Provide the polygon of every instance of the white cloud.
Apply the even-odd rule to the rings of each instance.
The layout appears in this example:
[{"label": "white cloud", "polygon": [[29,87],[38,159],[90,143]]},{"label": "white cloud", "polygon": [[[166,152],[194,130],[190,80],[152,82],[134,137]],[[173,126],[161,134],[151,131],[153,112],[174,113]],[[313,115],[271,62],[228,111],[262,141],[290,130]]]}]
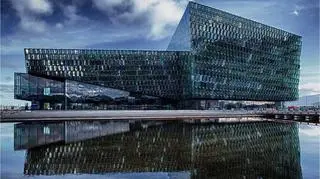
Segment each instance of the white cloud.
[{"label": "white cloud", "polygon": [[312,65],[304,65],[300,70],[300,81],[299,88],[300,96],[319,94],[320,94],[320,68],[319,64],[315,59],[315,63]]},{"label": "white cloud", "polygon": [[56,23],[55,27],[59,29],[61,29],[65,26],[61,23]]},{"label": "white cloud", "polygon": [[114,7],[122,5],[127,0],[93,0],[94,5],[100,10],[105,11],[110,11],[108,12],[112,11],[113,12]]},{"label": "white cloud", "polygon": [[301,11],[307,10],[311,8],[314,8],[314,6],[311,6],[307,4],[302,4],[304,5],[300,4],[301,5],[296,4],[294,7],[294,11],[293,9],[292,14],[296,15],[294,16],[299,16]]},{"label": "white cloud", "polygon": [[21,28],[25,30],[34,32],[38,33],[42,33],[46,31],[47,27],[47,24],[43,21],[39,20],[34,17],[30,16],[24,16],[20,18],[22,19],[21,20],[20,24]]},{"label": "white cloud", "polygon": [[12,0],[12,3],[14,7],[18,12],[19,13],[26,13],[45,14],[50,14],[54,11],[53,10],[52,6],[48,0]]},{"label": "white cloud", "polygon": [[304,126],[303,128],[301,127],[300,126],[299,130],[301,134],[313,137],[320,137],[320,131],[318,126]]},{"label": "white cloud", "polygon": [[[305,72],[301,70],[300,77],[300,82],[302,83],[306,83],[318,81],[320,84],[320,72],[315,71],[311,72]],[[311,71],[312,69],[310,68],[309,70]]]},{"label": "white cloud", "polygon": [[88,21],[88,19],[84,17],[77,14],[77,10],[76,6],[70,5],[66,6],[64,6],[62,7],[64,15],[66,16],[68,20],[66,22],[67,24],[72,25],[77,22],[80,21],[84,22]]},{"label": "white cloud", "polygon": [[308,95],[320,94],[320,83],[314,82],[315,83],[309,82],[311,83],[304,83],[303,85],[303,83],[299,85],[299,90],[302,91]]},{"label": "white cloud", "polygon": [[148,36],[154,39],[161,38],[165,37],[169,35],[169,33],[166,28],[168,26],[173,26],[177,24],[180,20],[183,14],[184,10],[184,8],[180,6],[177,2],[170,0],[162,0],[155,4],[151,10],[153,12],[151,17],[152,23],[150,35]]},{"label": "white cloud", "polygon": [[47,29],[47,25],[44,21],[37,18],[37,15],[42,14],[42,15],[46,15],[50,14],[54,11],[53,10],[52,6],[48,0],[11,0],[14,8],[17,12],[18,15],[20,19],[20,28],[26,31],[39,33],[43,32]]},{"label": "white cloud", "polygon": [[[188,1],[184,0],[178,2],[173,0],[132,0],[128,1],[122,0],[92,0],[96,8],[104,12],[110,16],[115,16],[110,19],[114,23],[118,23],[124,20],[130,22],[140,17],[147,17],[148,22],[147,22],[150,26],[149,32],[147,36],[152,39],[160,39],[166,37],[172,33],[169,31],[169,27],[175,26],[181,18]],[[116,9],[120,6],[129,6],[133,8],[128,11],[122,12],[117,12]],[[117,15],[116,13],[121,13]]]},{"label": "white cloud", "polygon": [[29,8],[27,9],[33,12],[41,14],[45,14],[52,13],[52,9],[53,10],[51,5],[48,0],[23,0],[24,7]]}]

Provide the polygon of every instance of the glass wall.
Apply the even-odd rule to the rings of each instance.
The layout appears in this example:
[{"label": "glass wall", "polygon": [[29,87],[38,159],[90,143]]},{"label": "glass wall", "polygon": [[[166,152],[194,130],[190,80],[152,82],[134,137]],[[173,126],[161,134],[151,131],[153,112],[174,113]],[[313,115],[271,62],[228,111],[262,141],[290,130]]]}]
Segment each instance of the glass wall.
[{"label": "glass wall", "polygon": [[137,93],[116,89],[111,88],[107,88],[103,86],[94,85],[86,83],[68,80],[66,80],[66,94],[68,102],[68,109],[102,109],[115,110],[138,109],[172,109],[173,107],[171,101],[166,99],[152,96],[145,95]]},{"label": "glass wall", "polygon": [[174,109],[176,101],[174,100],[146,95],[140,93],[130,92],[118,89],[108,88],[102,86],[69,80],[61,81],[54,80],[23,73],[15,73],[14,95],[16,99],[27,100],[32,102],[32,106],[37,105],[31,109],[35,109],[88,109],[107,109],[111,110],[142,109]]},{"label": "glass wall", "polygon": [[122,50],[96,50],[74,49],[25,49],[27,71],[32,74],[50,77],[56,77],[93,84],[113,88],[155,96],[167,98],[177,98],[181,93],[180,69],[179,52],[159,51]]},{"label": "glass wall", "polygon": [[192,82],[192,97],[195,98],[199,97],[203,98],[220,99],[247,100],[269,100],[273,101],[290,100],[295,100],[298,96],[299,70],[300,66],[299,62],[301,46],[301,37],[263,24],[196,3],[190,2],[188,7],[190,15],[191,41],[191,49],[195,55],[195,59],[191,62],[192,70],[191,76]]},{"label": "glass wall", "polygon": [[49,100],[51,101],[62,102],[64,98],[65,87],[65,83],[62,81],[53,80],[35,76],[29,74],[23,73],[15,73],[14,76],[14,95],[15,99],[18,99],[32,101],[44,101]]}]

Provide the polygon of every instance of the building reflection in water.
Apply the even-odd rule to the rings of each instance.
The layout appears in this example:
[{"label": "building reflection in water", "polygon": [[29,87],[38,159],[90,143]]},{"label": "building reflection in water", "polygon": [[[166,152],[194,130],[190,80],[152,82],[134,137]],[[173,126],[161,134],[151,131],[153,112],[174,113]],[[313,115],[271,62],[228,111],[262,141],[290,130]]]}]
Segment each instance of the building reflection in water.
[{"label": "building reflection in water", "polygon": [[126,173],[135,172],[188,172],[191,178],[301,178],[299,138],[297,123],[279,123],[268,121],[220,123],[214,122],[174,121],[152,122],[113,121],[109,122],[74,122],[52,123],[39,123],[35,124],[23,123],[15,125],[15,149],[22,149],[27,148],[24,170],[25,175],[55,175],[73,173],[97,174],[115,172],[122,172]]}]

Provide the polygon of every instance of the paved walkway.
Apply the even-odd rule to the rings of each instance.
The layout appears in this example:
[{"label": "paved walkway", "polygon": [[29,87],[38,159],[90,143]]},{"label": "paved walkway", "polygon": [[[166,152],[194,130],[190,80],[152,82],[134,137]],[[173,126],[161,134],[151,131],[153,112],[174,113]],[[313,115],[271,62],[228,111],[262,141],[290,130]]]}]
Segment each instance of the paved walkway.
[{"label": "paved walkway", "polygon": [[113,119],[121,120],[134,119],[141,120],[139,119],[148,120],[172,120],[191,119],[214,118],[226,118],[249,117],[260,117],[260,114],[256,114],[251,111],[224,111],[202,110],[118,110],[114,111],[106,110],[90,110],[68,111],[52,111],[45,110],[41,111],[5,111],[7,112],[2,111],[1,118],[1,122],[15,122],[38,121],[61,121],[84,120],[115,120]]}]

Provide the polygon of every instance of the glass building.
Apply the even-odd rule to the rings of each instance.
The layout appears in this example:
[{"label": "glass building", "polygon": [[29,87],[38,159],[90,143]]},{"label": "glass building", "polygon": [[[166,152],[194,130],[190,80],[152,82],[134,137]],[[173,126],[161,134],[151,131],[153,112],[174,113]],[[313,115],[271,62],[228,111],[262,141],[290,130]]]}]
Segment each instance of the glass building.
[{"label": "glass building", "polygon": [[33,101],[41,108],[45,106],[59,106],[64,109],[82,107],[86,105],[93,107],[128,109],[192,109],[199,108],[200,101],[209,100],[283,101],[297,100],[298,92],[301,45],[301,36],[297,35],[244,18],[190,1],[166,51],[78,49],[40,49],[28,48],[24,49],[27,74],[15,73],[15,98]]}]

